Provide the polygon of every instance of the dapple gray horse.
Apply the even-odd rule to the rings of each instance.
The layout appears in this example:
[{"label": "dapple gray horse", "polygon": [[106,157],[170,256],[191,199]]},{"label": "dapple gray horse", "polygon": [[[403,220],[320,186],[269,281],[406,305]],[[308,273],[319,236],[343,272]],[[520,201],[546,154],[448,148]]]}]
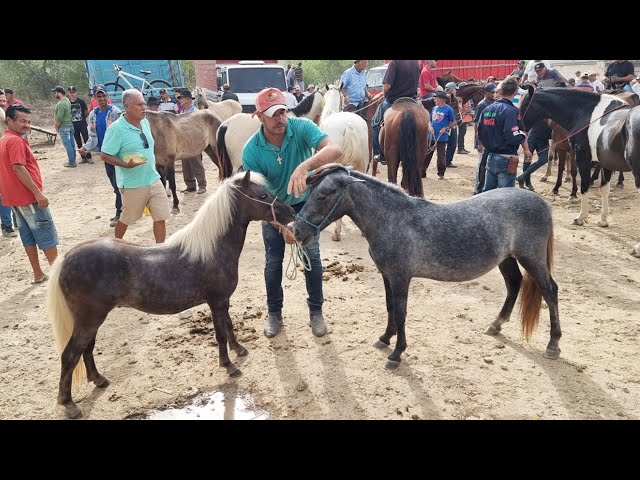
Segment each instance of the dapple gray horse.
[{"label": "dapple gray horse", "polygon": [[[384,280],[388,318],[386,331],[375,344],[381,348],[389,346],[391,337],[397,333],[396,349],[388,356],[387,368],[397,368],[406,347],[405,322],[410,281],[414,277],[456,282],[469,281],[487,273],[498,266],[505,280],[507,296],[499,314],[486,333],[493,335],[499,334],[502,324],[509,320],[519,292],[521,297],[522,330],[526,339],[530,338],[538,322],[542,296],[549,307],[551,327],[550,340],[544,353],[545,358],[557,359],[560,353],[559,342],[561,335],[558,308],[558,288],[550,272],[553,260],[553,228],[551,207],[540,196],[527,190],[511,188],[496,189],[461,201],[441,205],[408,195],[399,188],[366,175],[332,164],[316,171],[306,182],[312,187],[308,199],[296,218],[294,232],[297,240],[303,245],[333,221],[344,215],[349,216],[361,230],[369,243],[369,252]],[[525,268],[524,278],[517,264]]]}]

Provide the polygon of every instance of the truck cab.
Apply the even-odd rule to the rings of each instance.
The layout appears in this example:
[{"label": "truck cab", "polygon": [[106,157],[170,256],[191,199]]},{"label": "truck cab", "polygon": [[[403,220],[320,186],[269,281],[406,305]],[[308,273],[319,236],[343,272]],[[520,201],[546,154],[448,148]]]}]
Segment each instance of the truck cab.
[{"label": "truck cab", "polygon": [[282,91],[286,91],[286,83],[285,70],[283,66],[275,63],[268,63],[258,60],[248,61],[244,60],[236,63],[220,63],[216,65],[217,82],[217,89],[216,96],[218,101],[223,93],[222,87],[225,83],[230,85],[230,90],[237,95],[242,107],[243,113],[251,113],[255,111],[255,101],[257,94],[263,89],[269,87],[276,87]]},{"label": "truck cab", "polygon": [[367,73],[366,79],[367,89],[370,95],[374,96],[378,93],[382,91],[383,87],[383,82],[384,76],[388,68],[388,64],[380,66],[371,68]]}]

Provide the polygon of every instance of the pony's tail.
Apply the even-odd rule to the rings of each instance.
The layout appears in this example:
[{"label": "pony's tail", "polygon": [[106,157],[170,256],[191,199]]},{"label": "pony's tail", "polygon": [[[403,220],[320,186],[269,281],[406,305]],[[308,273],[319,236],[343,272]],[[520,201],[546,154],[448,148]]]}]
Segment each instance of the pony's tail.
[{"label": "pony's tail", "polygon": [[[48,315],[52,324],[58,352],[61,355],[68,343],[73,332],[74,324],[74,319],[60,286],[60,273],[65,257],[59,256],[52,266],[47,287],[47,297]],[[82,384],[86,383],[86,370],[82,356],[81,356],[73,372],[72,379],[72,388]]]},{"label": "pony's tail", "polygon": [[217,152],[219,160],[219,180],[221,181],[231,176],[233,169],[230,158],[228,152],[226,148],[225,137],[227,129],[227,125],[222,125],[218,128],[217,137]]},{"label": "pony's tail", "polygon": [[[542,298],[542,292],[529,274],[525,272],[521,285],[520,311],[522,322],[522,332],[527,342],[531,337],[538,324]],[[551,272],[553,268],[554,246],[553,226],[551,224],[547,244],[547,258],[546,260],[548,271]]]},{"label": "pony's tail", "polygon": [[418,138],[417,140],[416,127],[414,113],[407,109],[403,114],[401,123],[400,156],[403,168],[403,178],[406,176],[408,180],[407,183],[409,194],[413,196],[424,197],[423,187],[420,175],[418,171],[418,164],[416,159]]}]

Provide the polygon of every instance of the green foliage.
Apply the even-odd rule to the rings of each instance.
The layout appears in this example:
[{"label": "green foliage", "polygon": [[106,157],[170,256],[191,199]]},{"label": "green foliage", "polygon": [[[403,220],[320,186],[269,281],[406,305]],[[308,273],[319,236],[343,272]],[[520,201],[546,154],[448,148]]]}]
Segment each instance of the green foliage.
[{"label": "green foliage", "polygon": [[195,65],[193,60],[182,60],[182,66],[183,72],[185,77],[186,87],[192,90],[196,87]]},{"label": "green foliage", "polygon": [[[280,60],[278,63],[286,67],[290,63],[294,68],[301,61],[304,74],[304,80],[306,86],[311,83],[323,85],[325,84],[338,84],[341,76],[344,71],[352,66],[354,60]],[[384,64],[384,60],[369,60],[367,69]]]},{"label": "green foliage", "polygon": [[14,90],[16,97],[23,100],[48,99],[52,98],[51,88],[60,85],[66,88],[71,85],[75,85],[81,97],[85,96],[89,89],[88,80],[83,60],[0,60],[0,87],[10,87]]}]

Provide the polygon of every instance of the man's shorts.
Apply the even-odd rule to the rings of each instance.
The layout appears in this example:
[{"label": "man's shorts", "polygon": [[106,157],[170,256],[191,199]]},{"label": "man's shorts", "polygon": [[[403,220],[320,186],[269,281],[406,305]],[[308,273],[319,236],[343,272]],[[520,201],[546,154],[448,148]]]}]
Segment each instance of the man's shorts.
[{"label": "man's shorts", "polygon": [[166,194],[166,191],[159,178],[156,181],[148,186],[133,188],[120,188],[122,199],[122,211],[120,217],[120,221],[126,225],[133,225],[143,214],[145,206],[149,207],[153,221],[160,221],[170,219],[170,209]]},{"label": "man's shorts", "polygon": [[17,221],[20,238],[24,247],[37,245],[42,251],[57,246],[59,242],[57,231],[48,207],[43,209],[38,206],[38,202],[27,206],[15,206],[11,207]]}]

